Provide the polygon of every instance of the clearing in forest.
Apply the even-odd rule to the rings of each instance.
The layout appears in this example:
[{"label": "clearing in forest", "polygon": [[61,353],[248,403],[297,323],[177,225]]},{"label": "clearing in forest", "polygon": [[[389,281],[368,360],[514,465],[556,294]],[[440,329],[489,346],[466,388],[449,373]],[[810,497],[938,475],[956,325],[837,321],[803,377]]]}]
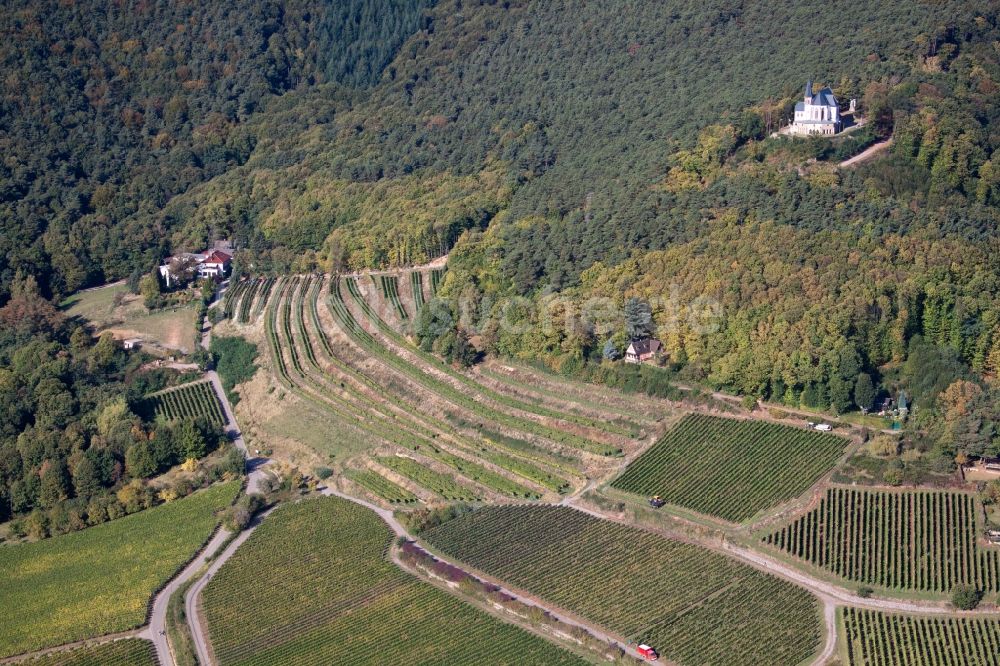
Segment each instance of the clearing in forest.
[{"label": "clearing in forest", "polygon": [[179,306],[150,311],[143,305],[142,297],[130,294],[124,282],[76,293],[62,302],[59,307],[70,317],[79,317],[93,324],[95,332],[111,331],[117,339],[138,337],[166,348],[179,350],[186,353],[194,351],[197,343],[196,317],[197,309],[195,301]]},{"label": "clearing in forest", "polygon": [[702,548],[672,540],[619,523],[604,521],[568,507],[544,506],[484,507],[424,532],[419,537],[439,551],[493,577],[597,623],[630,640],[652,643],[666,659],[682,664],[797,664],[816,652],[822,635],[819,601],[805,590]]},{"label": "clearing in forest", "polygon": [[204,591],[205,614],[216,657],[222,666],[251,665],[390,663],[505,664],[552,665],[584,663],[574,655],[522,629],[509,625],[398,569],[385,556],[394,535],[373,512],[343,499],[318,497],[282,507],[269,516],[213,578]]},{"label": "clearing in forest", "polygon": [[659,495],[669,503],[732,522],[745,521],[776,505],[799,496],[807,490],[834,465],[847,446],[847,440],[837,436],[763,421],[730,419],[697,414],[686,416],[660,440],[627,467],[623,474],[611,483],[612,488],[644,496]]}]

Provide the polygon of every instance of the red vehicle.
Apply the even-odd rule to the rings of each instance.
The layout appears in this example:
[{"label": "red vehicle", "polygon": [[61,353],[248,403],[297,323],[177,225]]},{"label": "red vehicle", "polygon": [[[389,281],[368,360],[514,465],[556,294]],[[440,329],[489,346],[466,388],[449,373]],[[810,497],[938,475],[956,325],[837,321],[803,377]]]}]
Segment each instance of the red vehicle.
[{"label": "red vehicle", "polygon": [[644,644],[638,645],[637,651],[641,657],[649,661],[656,661],[659,656],[655,649],[650,646]]}]

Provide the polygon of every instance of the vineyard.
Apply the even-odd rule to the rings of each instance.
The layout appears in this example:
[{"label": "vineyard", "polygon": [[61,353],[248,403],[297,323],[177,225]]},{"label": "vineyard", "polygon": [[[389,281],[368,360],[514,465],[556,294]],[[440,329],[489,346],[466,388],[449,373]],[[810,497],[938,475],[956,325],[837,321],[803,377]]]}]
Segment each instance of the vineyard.
[{"label": "vineyard", "polygon": [[0,548],[0,607],[12,611],[0,614],[0,657],[129,629],[144,624],[150,595],[177,571],[207,539],[217,522],[216,512],[230,504],[240,489],[240,482],[234,481],[201,491],[187,497],[77,532],[32,543]]},{"label": "vineyard", "polygon": [[423,487],[428,489],[447,500],[464,501],[474,501],[481,498],[472,489],[456,482],[451,476],[437,472],[409,458],[399,457],[385,457],[383,458],[376,458],[376,462]]},{"label": "vineyard", "polygon": [[410,274],[410,280],[414,303],[417,311],[424,305],[425,300],[424,298],[422,274],[417,271],[412,271]]},{"label": "vineyard", "polygon": [[[559,442],[574,446],[597,455],[609,456],[621,453],[621,449],[602,442],[597,433],[601,431],[611,435],[632,436],[633,430],[617,422],[563,412],[497,392],[477,383],[465,374],[440,363],[439,359],[410,345],[403,337],[382,320],[360,292],[356,280],[348,278],[345,282],[353,300],[364,316],[391,344],[412,354],[421,363],[434,365],[451,381],[437,380],[427,377],[418,366],[407,362],[404,358],[390,352],[393,365],[418,380],[422,377],[426,387],[436,392],[444,393],[453,401],[458,401],[472,411],[484,411],[470,395],[477,393],[498,406],[549,419],[561,420],[566,424],[576,424],[593,430],[594,438],[590,439],[559,429],[557,424],[540,424],[535,419],[504,415],[503,422],[512,427],[519,427]],[[369,346],[373,348],[380,344],[371,334],[359,335],[359,342],[369,341]],[[345,330],[360,330],[360,326],[353,317],[343,322]],[[343,302],[339,288],[335,288],[333,296]]]},{"label": "vineyard", "polygon": [[223,310],[226,317],[242,324],[246,324],[257,318],[263,310],[272,289],[278,278],[269,277],[265,278],[246,278],[231,284],[227,290],[223,299]]},{"label": "vineyard", "polygon": [[351,480],[369,492],[393,504],[406,504],[418,502],[417,497],[405,489],[382,476],[370,470],[348,470],[347,477]]},{"label": "vineyard", "polygon": [[819,602],[806,591],[706,550],[617,523],[604,521],[570,508],[538,505],[485,507],[422,533],[420,538],[439,551],[493,577],[524,590],[562,608],[596,622],[628,639],[653,643],[667,659],[683,664],[796,664],[814,654],[821,640]]},{"label": "vineyard", "polygon": [[1000,621],[995,619],[919,617],[889,614],[863,609],[846,608],[839,612],[849,666],[888,666],[900,664],[918,664],[922,666],[950,666],[959,664],[970,666],[1000,666]]},{"label": "vineyard", "polygon": [[[359,450],[380,441],[413,451],[449,466],[480,485],[511,497],[530,498],[539,497],[541,493],[442,446],[438,434],[448,426],[429,416],[405,409],[399,400],[390,399],[381,385],[334,354],[334,347],[320,323],[316,300],[322,286],[322,280],[290,278],[280,286],[272,314],[266,321],[272,356],[279,375],[285,385],[344,425],[343,437],[356,439]],[[459,485],[439,483],[441,474],[420,472],[420,465],[407,470],[424,481],[435,479],[434,492],[443,491],[464,497],[471,491]],[[527,461],[519,461],[516,472],[543,478],[551,475]],[[474,457],[474,449],[460,441],[452,441],[458,451]],[[370,411],[358,410],[358,404],[370,406]]]},{"label": "vineyard", "polygon": [[445,269],[433,269],[430,273],[430,283],[432,296],[436,296],[445,273]]},{"label": "vineyard", "polygon": [[571,654],[523,630],[504,623],[402,572],[384,558],[393,534],[371,511],[337,498],[321,498],[284,506],[268,517],[213,578],[204,591],[205,614],[216,657],[222,666],[241,665],[331,664],[412,663],[557,665],[582,663]]},{"label": "vineyard", "polygon": [[146,409],[152,412],[156,417],[167,420],[204,418],[215,425],[223,426],[227,422],[219,399],[210,381],[197,381],[149,395],[146,399],[150,406]]},{"label": "vineyard", "polygon": [[837,436],[767,422],[729,419],[702,415],[690,415],[685,417],[659,441],[626,468],[625,472],[610,485],[616,489],[644,496],[660,495],[669,503],[733,522],[744,521],[773,506],[801,495],[832,467],[844,451],[847,441]]},{"label": "vineyard", "polygon": [[1000,551],[978,545],[977,500],[971,494],[937,491],[875,491],[835,487],[827,490],[817,507],[783,528],[765,537],[766,543],[844,578],[886,588],[946,593],[959,583],[972,585],[981,590],[1000,591]]},{"label": "vineyard", "polygon": [[381,275],[377,278],[381,288],[382,296],[392,305],[396,313],[401,321],[408,319],[408,315],[399,297],[398,288],[398,281],[395,276]]},{"label": "vineyard", "polygon": [[123,639],[91,647],[83,647],[63,652],[55,652],[27,662],[32,666],[159,666],[154,647],[150,641],[139,639]]},{"label": "vineyard", "polygon": [[[377,313],[399,299],[398,289],[376,277],[365,289],[355,278],[335,279],[294,275],[276,281],[263,319],[273,371],[281,385],[323,416],[339,434],[330,453],[366,453],[387,459],[403,453],[411,460],[391,463],[404,469],[392,471],[434,495],[446,498],[488,498],[535,499],[567,492],[581,475],[582,456],[613,457],[656,423],[657,416],[645,413],[631,416],[621,407],[605,407],[607,400],[596,401],[584,390],[548,390],[543,393],[459,370],[416,348]],[[402,501],[394,490],[383,485],[366,490],[388,502]],[[365,468],[364,460],[348,463],[348,469]],[[370,484],[380,483],[374,477],[362,475]]]}]

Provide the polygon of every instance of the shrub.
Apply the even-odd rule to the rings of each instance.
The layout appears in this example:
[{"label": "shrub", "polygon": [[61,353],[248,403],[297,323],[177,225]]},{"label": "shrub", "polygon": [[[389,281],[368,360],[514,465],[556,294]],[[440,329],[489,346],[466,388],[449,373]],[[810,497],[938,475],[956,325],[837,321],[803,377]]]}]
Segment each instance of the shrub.
[{"label": "shrub", "polygon": [[314,468],[314,473],[317,478],[323,480],[327,479],[332,476],[333,472],[330,468],[322,466]]},{"label": "shrub", "polygon": [[211,352],[214,363],[228,397],[234,406],[238,401],[238,395],[234,393],[235,386],[251,379],[256,371],[255,359],[257,355],[257,346],[240,337],[212,337]]},{"label": "shrub", "polygon": [[858,596],[865,599],[869,598],[873,595],[874,591],[871,587],[867,586],[860,586],[857,591]]},{"label": "shrub", "polygon": [[396,517],[408,530],[414,533],[419,533],[442,524],[474,510],[473,506],[466,504],[456,504],[438,508],[396,513]]},{"label": "shrub", "polygon": [[886,484],[894,486],[901,485],[904,474],[902,469],[894,467],[890,467],[883,472],[883,480]]},{"label": "shrub", "polygon": [[981,599],[981,592],[971,585],[961,584],[952,589],[951,601],[954,606],[961,610],[971,610],[977,607]]},{"label": "shrub", "polygon": [[234,533],[242,531],[251,521],[256,513],[262,509],[265,505],[265,501],[262,495],[256,494],[248,494],[241,497],[233,506],[226,510],[222,523],[226,530]]}]

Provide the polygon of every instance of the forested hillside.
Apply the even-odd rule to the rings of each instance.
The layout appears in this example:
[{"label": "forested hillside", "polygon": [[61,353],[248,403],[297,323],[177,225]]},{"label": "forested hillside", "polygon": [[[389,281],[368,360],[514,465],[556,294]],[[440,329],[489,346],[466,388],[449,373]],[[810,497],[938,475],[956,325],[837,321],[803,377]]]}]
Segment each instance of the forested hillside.
[{"label": "forested hillside", "polygon": [[[917,138],[934,127],[935,140],[949,138],[949,155],[967,160],[964,169],[972,178],[991,153],[990,127],[996,122],[993,36],[996,16],[983,16],[974,3],[855,3],[837,8],[821,3],[789,3],[733,9],[725,3],[652,3],[639,8],[626,3],[463,3],[445,2],[432,9],[426,28],[403,46],[381,85],[359,100],[334,99],[329,87],[295,92],[283,99],[280,112],[257,117],[257,148],[244,166],[167,206],[166,219],[194,230],[204,227],[205,212],[248,234],[263,228],[261,247],[294,248],[292,255],[279,252],[279,266],[294,260],[334,268],[404,264],[423,261],[462,228],[479,226],[497,210],[507,210],[519,223],[508,230],[507,272],[521,290],[574,283],[580,271],[598,258],[619,260],[636,248],[652,249],[698,233],[701,208],[766,205],[768,215],[811,226],[843,224],[823,211],[834,193],[783,174],[780,188],[788,194],[772,202],[773,188],[761,194],[756,178],[724,182],[706,192],[671,192],[657,187],[680,150],[697,146],[700,129],[719,122],[733,125],[733,135],[706,146],[707,160],[722,160],[742,142],[763,136],[766,105],[773,125],[788,115],[808,76],[831,84],[842,99],[857,98],[891,129],[896,112]],[[982,229],[996,220],[981,211],[956,226]],[[502,182],[469,183],[469,176],[501,173]],[[403,215],[381,218],[390,188],[389,200]],[[471,186],[486,199],[456,208],[455,202],[467,203]],[[316,257],[300,254],[329,235]],[[928,104],[934,110],[911,120],[907,115]],[[887,204],[873,214],[887,224]]]},{"label": "forested hillside", "polygon": [[[497,329],[500,297],[563,294],[576,303],[598,295],[616,303],[674,295],[682,303],[711,297],[724,312],[717,335],[698,336],[682,326],[663,336],[673,369],[683,378],[751,396],[840,411],[905,388],[930,408],[946,388],[965,381],[951,394],[974,419],[931,425],[950,450],[998,445],[988,406],[997,403],[987,381],[1000,371],[1000,240],[1000,20],[996,6],[964,0],[834,3],[812,0],[764,4],[677,0],[656,3],[441,0],[253,3],[244,12],[164,2],[99,5],[78,1],[7,5],[0,13],[5,77],[0,105],[0,230],[0,300],[18,272],[36,275],[43,294],[58,294],[151,267],[166,252],[197,247],[217,236],[230,236],[243,247],[236,270],[278,273],[387,267],[422,263],[450,251],[449,274],[440,292],[456,310],[460,295],[477,311],[461,323],[462,335],[479,335],[487,352],[543,359],[556,368],[572,367],[623,345],[623,330],[599,331],[587,320],[543,333],[530,313],[517,334]],[[842,102],[855,97],[870,123],[852,144],[817,138],[793,142],[768,135],[788,118],[807,78],[831,87]],[[886,156],[850,170],[835,165],[853,147],[892,136]],[[652,312],[654,324],[667,324],[675,314],[660,304]],[[455,340],[455,324],[448,323],[441,338]]]},{"label": "forested hillside", "polygon": [[[170,249],[159,211],[173,197],[246,161],[258,139],[244,127],[275,95],[333,80],[352,90],[375,83],[401,43],[419,26],[421,10],[430,0],[405,0],[389,3],[361,0],[334,3],[262,0],[235,8],[211,3],[145,2],[34,2],[15,0],[0,8],[0,149],[5,157],[0,166],[0,301],[7,295],[16,272],[35,275],[44,292],[66,294],[87,285],[123,277],[136,268],[147,270]],[[199,242],[213,230],[203,228]]]}]

